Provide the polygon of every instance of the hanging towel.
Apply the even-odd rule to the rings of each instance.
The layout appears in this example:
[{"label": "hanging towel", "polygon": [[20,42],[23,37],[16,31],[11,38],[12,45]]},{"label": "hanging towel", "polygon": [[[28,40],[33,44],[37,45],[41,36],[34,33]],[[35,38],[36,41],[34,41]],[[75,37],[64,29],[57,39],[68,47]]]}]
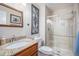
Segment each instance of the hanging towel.
[{"label": "hanging towel", "polygon": [[79,33],[78,31],[76,38],[74,50],[75,50],[75,56],[79,56]]}]

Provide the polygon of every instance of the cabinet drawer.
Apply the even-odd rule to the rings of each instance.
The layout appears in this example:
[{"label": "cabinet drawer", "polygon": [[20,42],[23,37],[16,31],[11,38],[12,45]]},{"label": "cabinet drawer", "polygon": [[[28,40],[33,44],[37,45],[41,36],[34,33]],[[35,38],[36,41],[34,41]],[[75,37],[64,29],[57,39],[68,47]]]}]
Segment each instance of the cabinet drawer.
[{"label": "cabinet drawer", "polygon": [[27,48],[16,54],[16,56],[31,56],[36,53],[37,55],[38,49],[38,44],[37,43]]}]

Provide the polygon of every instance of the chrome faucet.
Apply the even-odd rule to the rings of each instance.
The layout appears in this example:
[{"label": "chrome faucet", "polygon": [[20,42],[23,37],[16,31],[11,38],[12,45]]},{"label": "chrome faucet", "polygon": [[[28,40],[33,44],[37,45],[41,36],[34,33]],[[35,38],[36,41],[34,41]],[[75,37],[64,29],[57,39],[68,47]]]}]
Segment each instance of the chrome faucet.
[{"label": "chrome faucet", "polygon": [[14,34],[11,40],[11,42],[15,41],[16,39],[15,35]]}]

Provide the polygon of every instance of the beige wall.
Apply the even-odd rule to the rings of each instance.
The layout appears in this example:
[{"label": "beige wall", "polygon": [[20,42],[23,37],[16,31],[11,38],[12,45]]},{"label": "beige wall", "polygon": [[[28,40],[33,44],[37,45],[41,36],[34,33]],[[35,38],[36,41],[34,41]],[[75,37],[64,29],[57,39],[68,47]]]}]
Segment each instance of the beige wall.
[{"label": "beige wall", "polygon": [[51,16],[53,12],[52,13],[52,9],[51,11],[47,6],[46,9],[46,14],[47,16]]}]

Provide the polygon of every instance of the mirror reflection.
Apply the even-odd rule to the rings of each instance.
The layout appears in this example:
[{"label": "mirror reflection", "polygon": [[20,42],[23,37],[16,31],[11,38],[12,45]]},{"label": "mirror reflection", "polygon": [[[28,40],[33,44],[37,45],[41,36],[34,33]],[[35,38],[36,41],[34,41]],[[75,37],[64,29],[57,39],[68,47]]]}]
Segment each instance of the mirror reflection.
[{"label": "mirror reflection", "polygon": [[5,4],[0,3],[0,26],[4,26],[17,27],[23,27],[23,12],[20,11],[9,6]]}]

